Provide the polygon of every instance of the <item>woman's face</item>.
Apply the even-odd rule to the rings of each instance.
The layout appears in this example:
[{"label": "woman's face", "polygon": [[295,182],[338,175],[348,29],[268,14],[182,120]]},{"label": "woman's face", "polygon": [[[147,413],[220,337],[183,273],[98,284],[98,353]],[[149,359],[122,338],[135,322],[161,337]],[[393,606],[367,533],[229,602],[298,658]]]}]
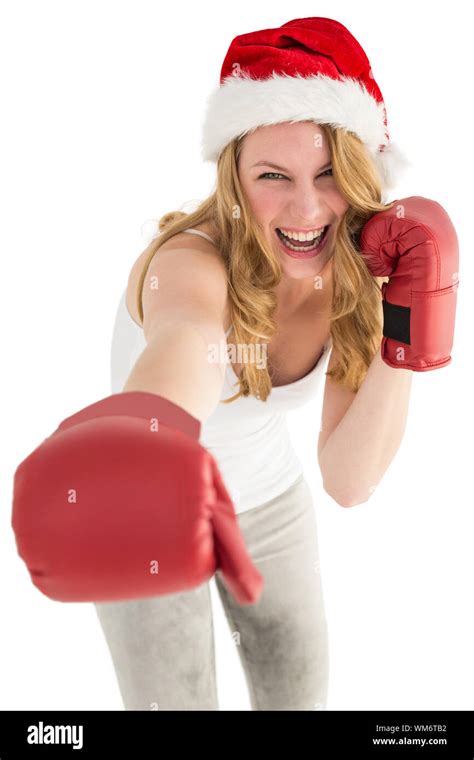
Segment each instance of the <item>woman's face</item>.
[{"label": "woman's face", "polygon": [[[240,181],[254,215],[265,236],[281,263],[283,274],[293,279],[312,278],[320,274],[331,257],[336,223],[344,214],[349,204],[337,189],[331,170],[331,156],[324,133],[317,124],[310,122],[298,122],[259,127],[256,131],[245,136],[238,162],[238,169]],[[306,252],[290,240],[290,245],[300,250],[292,251],[281,240],[277,229],[287,232],[303,232],[316,231],[327,227],[327,232],[314,250],[315,240],[306,244],[309,248]]]}]

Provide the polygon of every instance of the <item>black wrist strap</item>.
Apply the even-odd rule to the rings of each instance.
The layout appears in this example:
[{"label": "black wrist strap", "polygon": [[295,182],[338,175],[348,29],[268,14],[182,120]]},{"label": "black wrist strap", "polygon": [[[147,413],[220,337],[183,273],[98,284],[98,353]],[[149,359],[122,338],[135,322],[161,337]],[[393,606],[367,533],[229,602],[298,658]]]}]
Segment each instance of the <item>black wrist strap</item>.
[{"label": "black wrist strap", "polygon": [[392,304],[383,299],[382,301],[384,321],[383,326],[383,336],[392,339],[399,341],[404,344],[411,345],[410,334],[410,317],[411,309],[408,307]]}]

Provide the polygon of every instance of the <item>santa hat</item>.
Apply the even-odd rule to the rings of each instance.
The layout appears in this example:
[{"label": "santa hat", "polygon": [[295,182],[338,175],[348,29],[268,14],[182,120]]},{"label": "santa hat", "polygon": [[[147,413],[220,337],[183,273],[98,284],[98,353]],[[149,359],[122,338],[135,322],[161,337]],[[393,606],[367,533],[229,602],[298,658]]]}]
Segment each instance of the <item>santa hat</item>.
[{"label": "santa hat", "polygon": [[341,128],[358,136],[367,148],[379,171],[384,189],[393,187],[404,169],[411,164],[396,145],[390,141],[387,125],[387,116],[382,94],[373,76],[369,61],[360,44],[342,24],[329,18],[313,17],[289,21],[278,28],[252,32],[234,37],[222,66],[219,85],[208,98],[202,137],[202,155],[204,160],[216,162],[222,149],[232,140],[261,126],[287,122],[310,121]]}]

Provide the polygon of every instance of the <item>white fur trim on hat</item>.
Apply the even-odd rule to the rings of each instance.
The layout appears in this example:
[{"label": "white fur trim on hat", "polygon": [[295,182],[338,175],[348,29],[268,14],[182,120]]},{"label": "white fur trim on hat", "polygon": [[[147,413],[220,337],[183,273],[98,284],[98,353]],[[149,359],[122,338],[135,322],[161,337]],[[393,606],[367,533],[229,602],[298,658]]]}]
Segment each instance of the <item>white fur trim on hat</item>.
[{"label": "white fur trim on hat", "polygon": [[[202,159],[216,162],[222,149],[232,140],[262,126],[280,123],[311,120],[318,123],[339,127],[356,134],[366,146],[375,160],[386,187],[394,185],[398,174],[408,163],[399,149],[388,142],[384,118],[384,104],[376,100],[358,80],[348,77],[336,80],[320,74],[307,77],[273,73],[269,79],[256,80],[243,73],[239,76],[230,76],[209,95],[202,136]],[[383,144],[384,151],[378,151]]]}]

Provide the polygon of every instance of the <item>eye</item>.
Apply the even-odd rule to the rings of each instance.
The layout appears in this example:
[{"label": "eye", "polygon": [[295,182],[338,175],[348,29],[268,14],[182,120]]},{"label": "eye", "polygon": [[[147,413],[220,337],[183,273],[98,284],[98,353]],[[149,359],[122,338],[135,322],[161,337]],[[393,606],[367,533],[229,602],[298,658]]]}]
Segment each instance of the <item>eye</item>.
[{"label": "eye", "polygon": [[[264,179],[268,178],[272,179],[276,177],[284,177],[282,178],[287,179],[288,178],[284,175],[277,173],[268,172],[263,174],[259,176],[259,179]],[[332,176],[333,171],[331,166],[330,168],[326,170],[318,176]]]},{"label": "eye", "polygon": [[268,172],[270,173],[265,173],[260,176],[259,179],[272,177],[284,177],[285,179],[284,175],[276,173],[274,173]]}]

